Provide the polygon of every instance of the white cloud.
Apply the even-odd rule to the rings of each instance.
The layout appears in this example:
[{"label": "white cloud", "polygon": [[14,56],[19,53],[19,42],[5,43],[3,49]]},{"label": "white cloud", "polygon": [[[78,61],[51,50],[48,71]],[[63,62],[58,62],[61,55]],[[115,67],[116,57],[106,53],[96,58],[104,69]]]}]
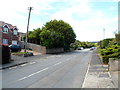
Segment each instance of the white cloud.
[{"label": "white cloud", "polygon": [[[98,40],[102,39],[102,33],[103,35],[102,29],[105,28],[106,28],[106,37],[110,37],[113,36],[112,31],[117,29],[117,25],[114,24],[117,24],[117,16],[113,18],[112,16],[112,18],[105,14],[103,10],[101,11],[94,11],[94,10],[89,4],[89,2],[96,2],[96,0],[1,0],[2,4],[0,5],[0,9],[1,13],[0,16],[0,20],[1,20],[14,25],[17,25],[20,31],[25,32],[26,32],[27,24],[28,12],[30,12],[26,9],[31,6],[32,7],[33,7],[30,23],[30,30],[40,27],[44,24],[47,23],[43,21],[48,21],[52,19],[63,20],[71,25],[75,31],[77,35],[77,39],[84,41],[89,40],[87,41],[94,40]],[[52,10],[56,7],[52,7],[51,2],[63,2],[69,6],[71,7],[66,7],[63,9],[59,11],[58,11],[51,15],[49,12],[42,12],[45,10]],[[42,13],[43,17],[40,17],[41,20],[39,22],[35,20],[36,17],[39,19],[37,16],[40,16]],[[108,9],[113,10],[114,10],[114,8],[113,6]],[[83,16],[85,19],[80,20]],[[75,18],[72,17],[76,14]],[[51,18],[49,18],[45,16],[49,16]],[[113,1],[118,1],[116,0],[112,0]],[[105,0],[107,1],[111,1],[109,0]],[[5,7],[6,6],[8,7]]]}]

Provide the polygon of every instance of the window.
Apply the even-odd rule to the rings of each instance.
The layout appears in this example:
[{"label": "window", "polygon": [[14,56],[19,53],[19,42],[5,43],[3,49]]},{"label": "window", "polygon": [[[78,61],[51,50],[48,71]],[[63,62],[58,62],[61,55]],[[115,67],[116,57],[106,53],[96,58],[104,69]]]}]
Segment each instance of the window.
[{"label": "window", "polygon": [[15,35],[17,35],[17,30],[14,30],[13,33]]},{"label": "window", "polygon": [[3,44],[8,44],[8,39],[3,39]]},{"label": "window", "polygon": [[12,44],[17,45],[17,41],[15,39],[14,41],[13,39]]},{"label": "window", "polygon": [[5,27],[3,28],[3,32],[8,33],[8,29],[9,28]]}]

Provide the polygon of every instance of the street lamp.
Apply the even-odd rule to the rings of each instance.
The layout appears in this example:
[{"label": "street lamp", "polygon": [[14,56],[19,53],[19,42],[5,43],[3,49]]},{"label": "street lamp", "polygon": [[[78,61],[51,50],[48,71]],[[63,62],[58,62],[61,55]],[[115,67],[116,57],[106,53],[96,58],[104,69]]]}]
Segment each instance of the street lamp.
[{"label": "street lamp", "polygon": [[27,45],[28,35],[29,24],[31,11],[33,7],[30,7],[28,8],[29,12],[28,20],[27,29],[26,37],[25,46],[25,51],[23,52],[26,52]]}]

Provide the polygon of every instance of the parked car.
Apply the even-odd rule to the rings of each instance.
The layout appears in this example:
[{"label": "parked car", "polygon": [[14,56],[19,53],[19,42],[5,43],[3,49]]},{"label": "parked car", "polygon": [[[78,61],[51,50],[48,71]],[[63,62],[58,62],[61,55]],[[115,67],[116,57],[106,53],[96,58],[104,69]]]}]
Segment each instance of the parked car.
[{"label": "parked car", "polygon": [[95,48],[96,47],[91,47],[90,50],[94,50]]},{"label": "parked car", "polygon": [[78,47],[78,50],[83,50],[85,48],[81,47]]},{"label": "parked car", "polygon": [[11,58],[11,54],[10,49],[7,45],[3,44],[0,43],[0,51],[2,51],[1,54],[2,52],[2,56],[0,56],[0,60],[1,58],[0,63],[1,64],[9,63]]},{"label": "parked car", "polygon": [[21,50],[21,49],[20,45],[16,45],[13,44],[9,45],[9,46],[11,50],[11,52],[20,52]]}]

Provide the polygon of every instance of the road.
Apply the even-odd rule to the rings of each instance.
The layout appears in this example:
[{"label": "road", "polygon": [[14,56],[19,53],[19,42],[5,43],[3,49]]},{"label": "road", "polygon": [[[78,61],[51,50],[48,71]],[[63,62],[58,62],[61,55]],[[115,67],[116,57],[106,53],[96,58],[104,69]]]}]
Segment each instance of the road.
[{"label": "road", "polygon": [[85,50],[82,50],[70,52],[65,53],[61,54],[53,55],[49,55],[48,57],[44,57],[36,58],[28,63],[18,66],[6,69],[5,68],[2,72],[2,77],[3,81],[2,84],[3,88],[81,88],[83,84],[86,73],[88,68],[88,64],[90,63],[93,53],[94,52],[87,49],[83,49]]}]

